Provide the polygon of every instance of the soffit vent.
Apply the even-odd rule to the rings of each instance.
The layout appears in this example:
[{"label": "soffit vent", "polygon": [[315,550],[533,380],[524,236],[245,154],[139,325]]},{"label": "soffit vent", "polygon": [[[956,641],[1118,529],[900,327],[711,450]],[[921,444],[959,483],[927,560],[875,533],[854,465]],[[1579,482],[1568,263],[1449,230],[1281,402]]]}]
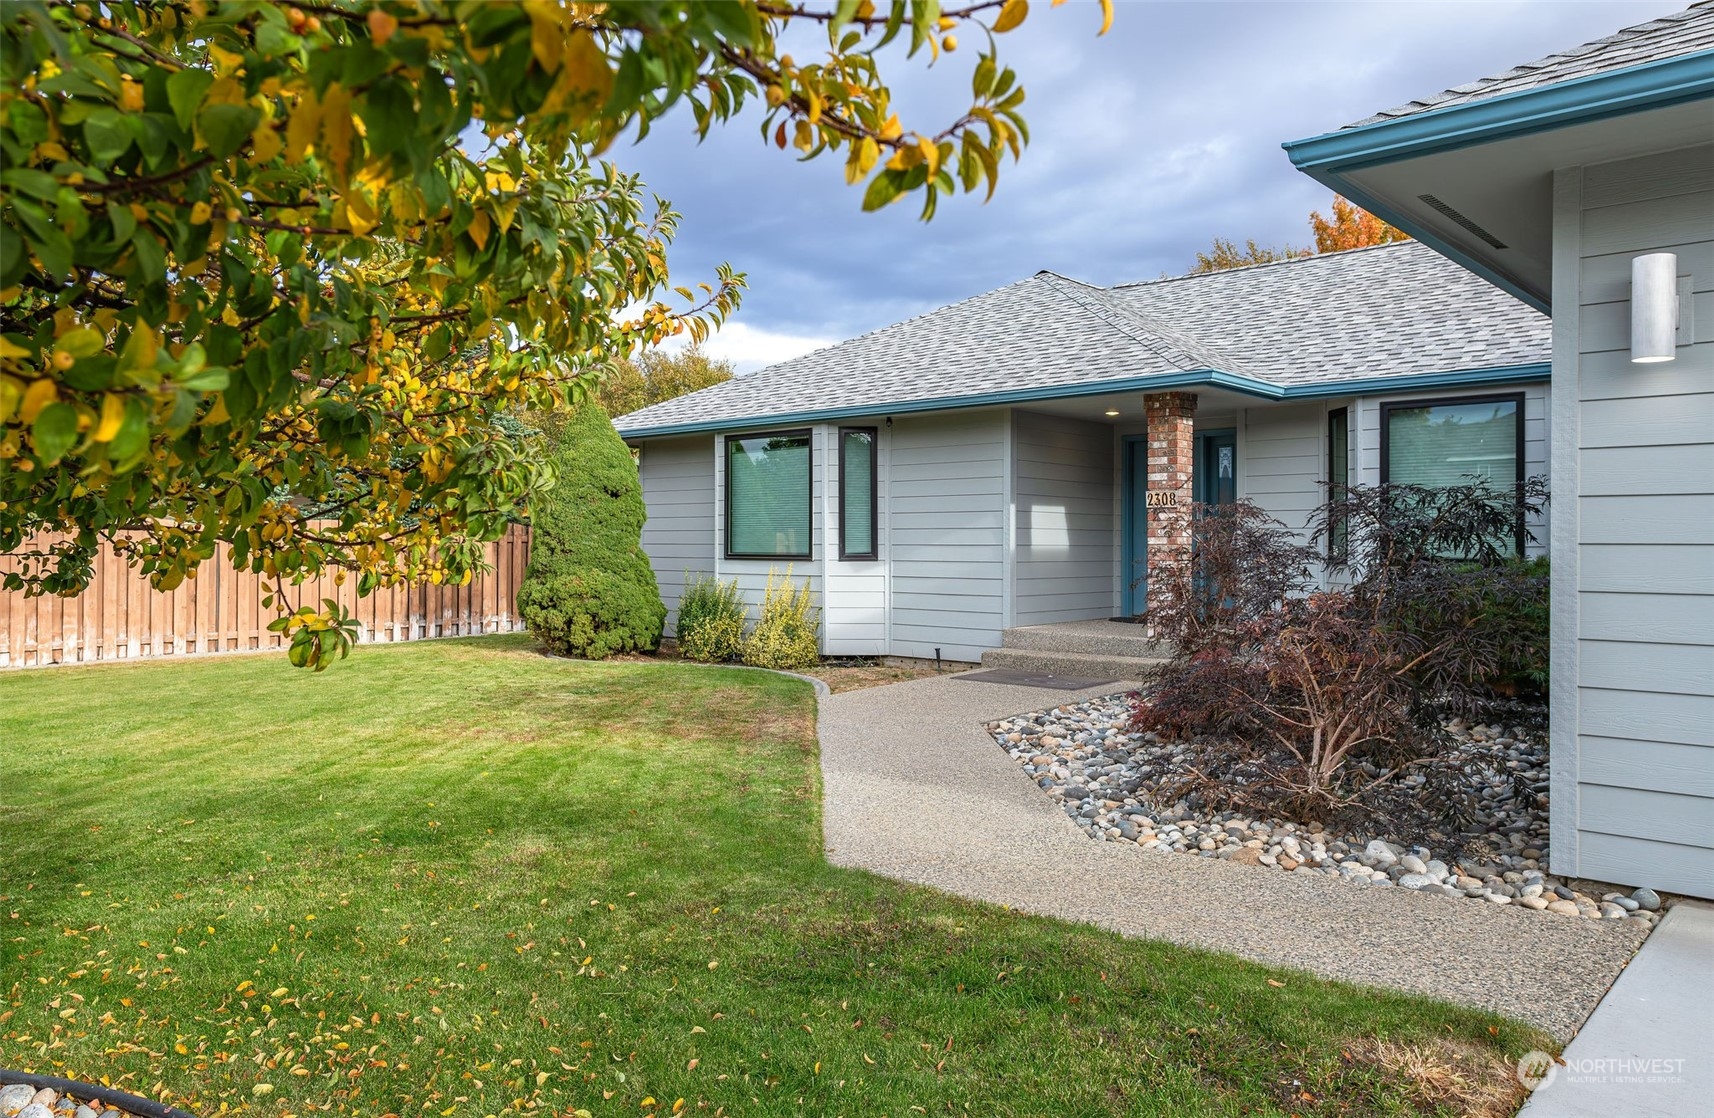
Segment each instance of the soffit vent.
[{"label": "soffit vent", "polygon": [[1419,194],[1419,199],[1461,227],[1496,249],[1504,249],[1508,247],[1485,229],[1437,197],[1431,194]]}]

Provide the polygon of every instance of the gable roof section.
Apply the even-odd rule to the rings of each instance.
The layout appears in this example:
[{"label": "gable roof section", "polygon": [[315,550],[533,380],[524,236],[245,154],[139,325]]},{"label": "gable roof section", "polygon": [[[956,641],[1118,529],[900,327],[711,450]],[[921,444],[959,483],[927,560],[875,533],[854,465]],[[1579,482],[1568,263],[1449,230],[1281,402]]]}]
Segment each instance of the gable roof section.
[{"label": "gable roof section", "polygon": [[1283,387],[1526,364],[1549,359],[1549,322],[1545,317],[1418,242],[1400,243],[1115,288],[1109,294],[1122,307],[1194,336],[1217,338],[1243,370]]},{"label": "gable roof section", "polygon": [[1481,79],[1405,103],[1343,127],[1349,129],[1579,79],[1714,49],[1714,0],[1700,0],[1687,9],[1623,29],[1614,34],[1513,67],[1505,73]]},{"label": "gable roof section", "polygon": [[1435,385],[1429,376],[1545,379],[1550,350],[1548,320],[1423,246],[1406,242],[1304,259],[1103,289],[1046,272],[927,314],[615,419],[617,429],[633,437],[871,415],[888,411],[921,411],[1115,392],[1216,386],[1267,400]]}]

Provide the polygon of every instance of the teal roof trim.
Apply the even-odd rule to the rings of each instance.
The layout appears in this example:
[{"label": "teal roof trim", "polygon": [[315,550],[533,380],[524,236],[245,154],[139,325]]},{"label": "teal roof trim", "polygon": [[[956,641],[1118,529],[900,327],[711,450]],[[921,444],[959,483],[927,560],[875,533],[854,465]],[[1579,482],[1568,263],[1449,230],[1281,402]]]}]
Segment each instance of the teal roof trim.
[{"label": "teal roof trim", "polygon": [[1156,392],[1190,388],[1218,388],[1272,402],[1355,396],[1394,391],[1429,391],[1455,387],[1490,386],[1550,380],[1550,364],[1534,364],[1285,386],[1214,370],[1201,370],[970,395],[913,400],[746,418],[723,419],[626,430],[619,432],[626,441],[651,438],[785,426],[856,418],[1016,404],[1039,400],[1074,398],[1131,391]]},{"label": "teal roof trim", "polygon": [[1283,144],[1295,167],[1305,171],[1349,171],[1417,156],[1706,98],[1714,96],[1714,50],[1695,53],[1385,120]]}]

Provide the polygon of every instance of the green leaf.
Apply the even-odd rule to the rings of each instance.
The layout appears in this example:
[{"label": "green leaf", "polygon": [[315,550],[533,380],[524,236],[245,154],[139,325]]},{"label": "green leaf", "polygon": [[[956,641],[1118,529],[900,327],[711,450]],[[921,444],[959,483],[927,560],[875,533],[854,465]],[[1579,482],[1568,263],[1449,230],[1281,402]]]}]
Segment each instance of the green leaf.
[{"label": "green leaf", "polygon": [[62,401],[47,405],[37,416],[31,429],[32,441],[36,452],[46,466],[55,463],[76,443],[78,431],[78,415],[76,409]]},{"label": "green leaf", "polygon": [[134,264],[138,277],[146,284],[156,283],[164,279],[166,273],[165,250],[148,227],[139,227],[132,236],[132,243],[134,250]]},{"label": "green leaf", "polygon": [[116,108],[102,106],[91,111],[83,124],[83,137],[93,163],[103,165],[113,163],[128,150],[134,138],[130,125]]},{"label": "green leaf", "polygon": [[212,154],[219,158],[224,158],[237,151],[248,138],[260,120],[260,111],[250,105],[217,104],[204,107],[196,116],[197,127]]},{"label": "green leaf", "polygon": [[52,175],[44,171],[24,168],[16,168],[0,173],[0,184],[23,192],[45,200],[54,200],[59,189],[59,183]]},{"label": "green leaf", "polygon": [[866,190],[862,205],[864,211],[878,210],[898,197],[902,190],[906,172],[886,170],[875,177]]},{"label": "green leaf", "polygon": [[191,392],[218,392],[226,390],[229,386],[231,379],[229,369],[217,367],[207,367],[192,375],[181,379],[177,382],[180,387]]},{"label": "green leaf", "polygon": [[167,79],[167,91],[169,102],[180,127],[188,132],[196,118],[197,111],[207,90],[214,80],[213,74],[206,70],[192,68],[179,71]]}]

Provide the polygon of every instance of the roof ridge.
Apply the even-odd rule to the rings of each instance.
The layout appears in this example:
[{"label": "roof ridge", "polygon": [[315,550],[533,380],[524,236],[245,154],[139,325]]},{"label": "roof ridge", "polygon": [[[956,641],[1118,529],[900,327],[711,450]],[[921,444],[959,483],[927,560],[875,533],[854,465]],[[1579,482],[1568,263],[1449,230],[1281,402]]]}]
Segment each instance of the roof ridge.
[{"label": "roof ridge", "polygon": [[[1313,252],[1306,255],[1205,271],[1195,271],[1173,276],[1165,276],[1152,280],[1126,281],[1101,290],[1115,290],[1189,281],[1203,280],[1235,273],[1255,271],[1270,268],[1309,264],[1352,254],[1400,248],[1404,246],[1420,246],[1421,242],[1411,238],[1378,244],[1361,246],[1327,252]],[[1705,1],[1714,5],[1714,0]]]},{"label": "roof ridge", "polygon": [[[1168,327],[1151,317],[1127,308],[1116,308],[1106,301],[1107,289],[1065,278],[1048,270],[1037,274],[1043,277],[1063,295],[1076,301],[1108,326],[1183,371],[1196,371],[1204,368],[1239,375],[1250,375],[1244,366],[1216,347],[1195,336]],[[1099,300],[1099,306],[1053,284],[1054,279],[1077,284]]]}]

